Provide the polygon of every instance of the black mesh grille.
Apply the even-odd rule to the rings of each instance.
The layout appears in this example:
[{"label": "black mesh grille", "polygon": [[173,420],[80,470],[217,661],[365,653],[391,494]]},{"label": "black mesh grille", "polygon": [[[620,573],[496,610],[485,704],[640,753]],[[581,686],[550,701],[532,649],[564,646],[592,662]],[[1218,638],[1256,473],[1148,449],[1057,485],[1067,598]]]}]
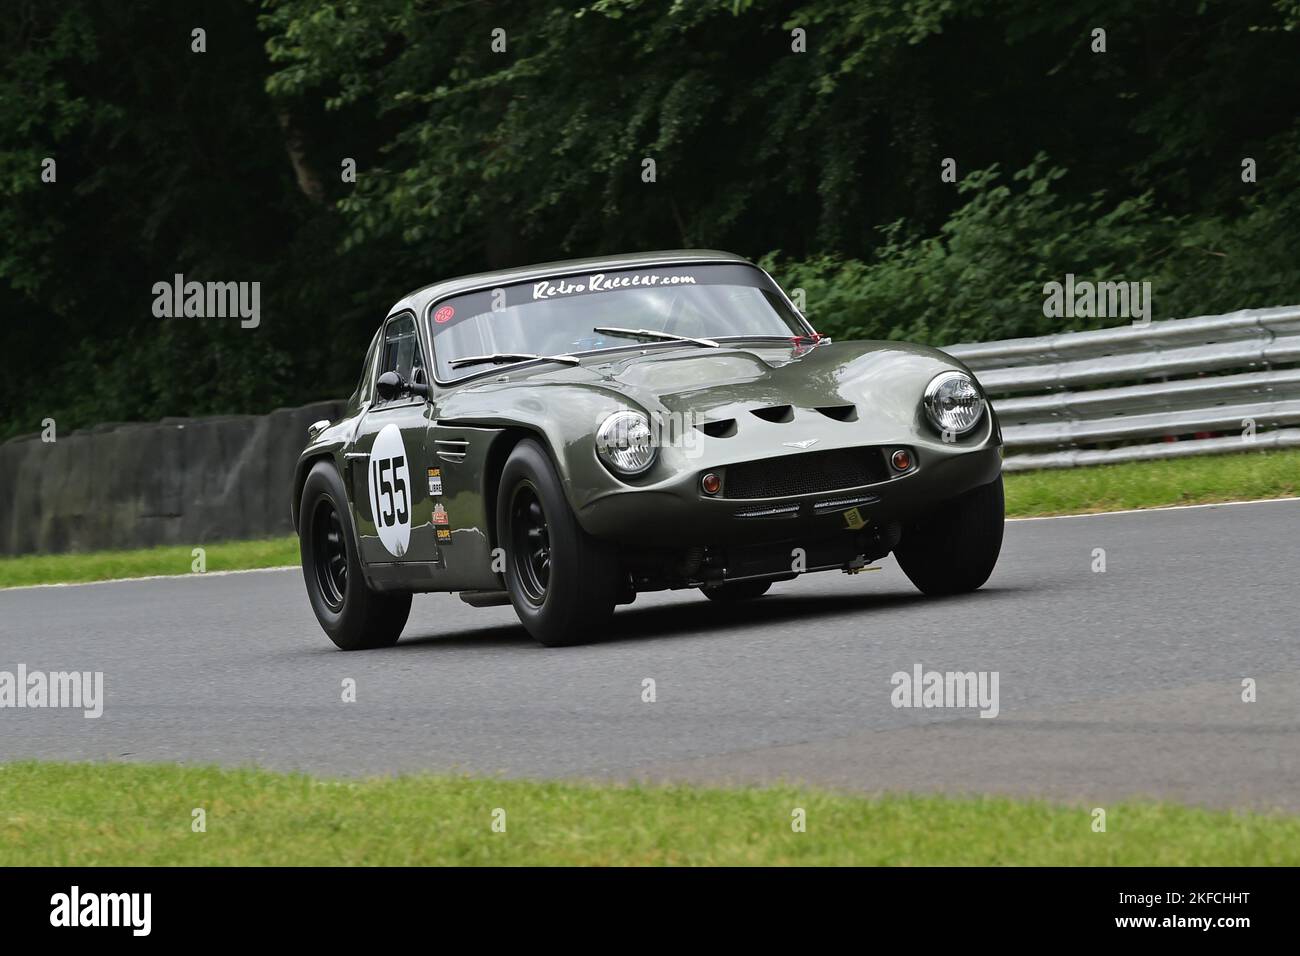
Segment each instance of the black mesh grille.
[{"label": "black mesh grille", "polygon": [[820,493],[880,482],[889,477],[879,448],[856,448],[803,453],[753,461],[727,466],[722,497],[739,499],[781,497]]}]

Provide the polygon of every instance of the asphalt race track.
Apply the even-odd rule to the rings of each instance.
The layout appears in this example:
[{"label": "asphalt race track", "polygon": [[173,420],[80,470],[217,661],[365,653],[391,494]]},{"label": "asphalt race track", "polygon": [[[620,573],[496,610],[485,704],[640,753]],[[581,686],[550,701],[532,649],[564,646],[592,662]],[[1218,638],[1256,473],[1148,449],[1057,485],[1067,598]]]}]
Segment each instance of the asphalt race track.
[{"label": "asphalt race track", "polygon": [[[843,789],[1008,793],[1098,804],[1137,794],[1208,805],[1300,809],[1300,500],[1008,523],[1001,563],[984,591],[936,601],[919,596],[890,559],[875,573],[810,575],[745,606],[718,606],[694,592],[648,595],[618,612],[610,639],[597,645],[549,651],[532,643],[508,608],[473,609],[449,594],[417,597],[404,639],[393,649],[348,654],[334,650],[313,619],[297,569],[0,591],[0,669],[104,671],[106,704],[99,720],[68,710],[0,709],[0,759],[179,761],[357,775],[411,771],[734,783],[788,779]],[[998,671],[1000,713],[990,720],[971,710],[894,708],[890,676],[918,664],[939,671]],[[1242,678],[1255,679],[1258,700],[1242,702]],[[357,702],[341,701],[345,678],[356,679]],[[643,679],[655,680],[656,702],[642,702]],[[1106,572],[1092,571],[1098,547],[1105,550]]]}]

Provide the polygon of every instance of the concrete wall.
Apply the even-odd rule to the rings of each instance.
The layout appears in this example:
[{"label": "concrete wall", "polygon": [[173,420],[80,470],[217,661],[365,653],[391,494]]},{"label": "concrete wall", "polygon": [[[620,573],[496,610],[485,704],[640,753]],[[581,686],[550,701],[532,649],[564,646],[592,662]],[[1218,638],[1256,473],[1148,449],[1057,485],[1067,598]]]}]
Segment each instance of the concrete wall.
[{"label": "concrete wall", "polygon": [[290,498],[293,466],[307,439],[308,424],[341,415],[343,401],[331,401],[254,416],[166,419],[157,423],[100,425],[42,442],[39,433],[0,444],[0,554],[46,553],[173,544],[197,545],[221,540],[263,537],[291,533]]}]

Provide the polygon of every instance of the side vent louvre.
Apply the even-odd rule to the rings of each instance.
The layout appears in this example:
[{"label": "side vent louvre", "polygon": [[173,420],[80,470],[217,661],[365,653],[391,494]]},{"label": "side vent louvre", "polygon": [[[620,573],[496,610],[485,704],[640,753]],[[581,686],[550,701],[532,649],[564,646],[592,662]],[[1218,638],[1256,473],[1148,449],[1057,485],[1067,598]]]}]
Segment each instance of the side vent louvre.
[{"label": "side vent louvre", "polygon": [[762,408],[752,409],[752,414],[767,421],[775,423],[787,423],[793,420],[793,409],[791,405],[775,405]]},{"label": "side vent louvre", "polygon": [[852,422],[858,420],[857,408],[853,405],[841,405],[817,407],[816,410],[827,417],[844,422]]},{"label": "side vent louvre", "polygon": [[449,440],[435,439],[435,452],[440,459],[453,463],[463,461],[467,454],[469,445],[468,441],[460,440]]}]

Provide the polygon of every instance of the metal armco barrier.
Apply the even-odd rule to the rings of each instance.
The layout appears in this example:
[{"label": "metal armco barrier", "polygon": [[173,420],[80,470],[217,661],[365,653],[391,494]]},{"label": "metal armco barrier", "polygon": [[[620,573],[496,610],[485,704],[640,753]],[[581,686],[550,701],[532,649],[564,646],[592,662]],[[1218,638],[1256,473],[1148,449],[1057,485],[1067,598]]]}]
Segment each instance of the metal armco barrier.
[{"label": "metal armco barrier", "polygon": [[944,350],[971,367],[998,411],[1006,447],[1005,470],[1013,471],[1300,446],[1300,414],[1300,307],[1282,307],[1039,337],[954,345]]}]

